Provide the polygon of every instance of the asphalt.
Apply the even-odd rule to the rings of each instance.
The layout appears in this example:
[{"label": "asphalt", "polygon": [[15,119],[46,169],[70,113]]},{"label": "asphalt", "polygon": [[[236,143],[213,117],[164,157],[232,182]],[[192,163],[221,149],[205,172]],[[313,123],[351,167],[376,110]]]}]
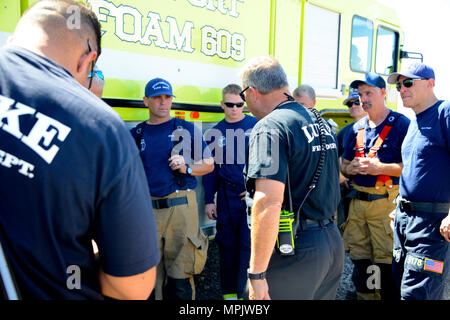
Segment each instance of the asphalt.
[{"label": "asphalt", "polygon": [[[219,254],[217,244],[214,240],[209,240],[208,257],[205,267],[201,274],[195,276],[196,290],[196,300],[222,300],[222,296],[220,287],[219,264]],[[353,264],[346,253],[344,268],[338,290],[337,289],[336,300],[356,300],[356,292],[351,277],[353,270]],[[450,300],[450,278],[445,280],[446,284],[446,289],[445,300]]]},{"label": "asphalt", "polygon": [[[204,269],[201,274],[195,276],[196,292],[196,300],[222,300],[222,296],[220,287],[219,264],[219,256],[217,244],[214,240],[210,240],[209,244],[207,261]],[[346,256],[344,268],[340,284],[336,296],[336,300],[356,300],[356,294],[355,289],[351,280],[351,276],[353,269],[353,265],[347,254]]]}]

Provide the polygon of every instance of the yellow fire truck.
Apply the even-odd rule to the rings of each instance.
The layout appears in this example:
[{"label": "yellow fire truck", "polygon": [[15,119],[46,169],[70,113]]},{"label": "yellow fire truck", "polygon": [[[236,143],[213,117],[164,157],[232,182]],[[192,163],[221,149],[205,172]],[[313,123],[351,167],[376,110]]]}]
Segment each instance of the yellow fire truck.
[{"label": "yellow fire truck", "polygon": [[[407,55],[401,51],[403,36],[395,11],[372,0],[160,0],[85,0],[101,22],[103,53],[97,64],[106,77],[104,100],[115,109],[130,126],[148,118],[148,111],[143,104],[144,88],[147,81],[155,77],[165,78],[172,83],[176,97],[172,111],[173,116],[196,122],[205,130],[224,118],[219,106],[222,88],[230,83],[240,84],[239,75],[240,68],[250,58],[261,55],[273,55],[280,61],[287,73],[291,91],[301,84],[308,84],[315,88],[317,96],[317,108],[325,118],[332,118],[341,128],[351,120],[346,107],[341,104],[348,94],[349,85],[353,80],[362,78],[365,72],[373,71],[385,76],[399,69],[400,58]],[[35,0],[0,0],[0,45],[4,44],[13,31],[21,15]],[[387,89],[387,106],[396,109],[398,94],[393,86]],[[199,186],[198,194],[201,225],[208,227],[210,222],[203,213],[203,192]]]}]

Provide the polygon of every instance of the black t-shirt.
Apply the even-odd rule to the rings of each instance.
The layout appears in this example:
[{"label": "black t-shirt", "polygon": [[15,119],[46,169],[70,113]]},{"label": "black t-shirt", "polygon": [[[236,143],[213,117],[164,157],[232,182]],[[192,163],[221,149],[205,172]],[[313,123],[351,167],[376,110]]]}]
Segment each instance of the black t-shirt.
[{"label": "black t-shirt", "polygon": [[[303,200],[318,165],[321,147],[320,148],[319,125],[313,114],[305,108],[294,102],[279,106],[256,124],[250,138],[248,163],[245,170],[247,178],[247,189],[252,196],[255,179],[262,178],[275,180],[286,183],[288,165],[293,204],[295,211]],[[324,120],[326,133],[326,157],[322,172],[316,187],[310,194],[303,206],[301,215],[305,218],[318,220],[330,218],[334,215],[340,198],[338,159],[336,137],[327,123]]]},{"label": "black t-shirt", "polygon": [[104,272],[113,276],[129,276],[144,272],[158,263],[159,257],[156,235],[156,229],[144,170],[135,144],[124,123],[112,109],[76,82],[67,70],[54,62],[24,49],[10,46],[0,50],[0,239],[11,262],[22,296],[33,299],[102,299],[98,278],[98,269],[92,249],[91,238],[97,242],[100,254],[100,265]]}]

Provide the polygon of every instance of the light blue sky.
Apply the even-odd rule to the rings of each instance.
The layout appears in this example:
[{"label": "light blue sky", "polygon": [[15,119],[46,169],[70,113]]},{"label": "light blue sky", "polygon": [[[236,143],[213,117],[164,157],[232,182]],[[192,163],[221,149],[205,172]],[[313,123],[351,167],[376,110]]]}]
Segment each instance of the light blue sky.
[{"label": "light blue sky", "polygon": [[430,65],[435,70],[436,76],[436,83],[435,92],[438,98],[450,100],[450,40],[448,36],[450,29],[450,0],[377,0],[381,3],[394,8],[396,10],[405,34],[404,50],[417,52],[421,52],[424,56],[424,63]]}]

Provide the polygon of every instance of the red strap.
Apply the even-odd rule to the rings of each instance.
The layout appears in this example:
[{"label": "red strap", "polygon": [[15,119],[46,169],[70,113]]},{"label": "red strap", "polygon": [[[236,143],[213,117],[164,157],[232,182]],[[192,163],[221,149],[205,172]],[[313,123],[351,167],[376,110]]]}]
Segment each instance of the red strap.
[{"label": "red strap", "polygon": [[370,150],[368,156],[369,158],[373,158],[375,157],[377,152],[383,143],[385,139],[392,127],[387,125],[385,125],[377,140],[373,146]]},{"label": "red strap", "polygon": [[[392,126],[385,125],[382,130],[377,140],[370,150],[367,158],[375,158],[377,152],[383,143],[385,139],[392,127]],[[364,136],[365,128],[358,130],[356,141],[356,146],[355,157],[365,157],[364,146]],[[392,181],[390,177],[386,175],[378,175],[377,178],[376,187],[383,185],[385,185],[392,188]]]},{"label": "red strap", "polygon": [[365,129],[360,129],[357,134],[356,141],[356,148],[355,157],[365,157],[364,148],[364,133]]},{"label": "red strap", "polygon": [[[385,125],[377,140],[373,146],[370,150],[368,156],[369,158],[373,158],[375,157],[377,152],[383,143],[385,139],[392,127],[387,125]],[[365,129],[360,129],[357,134],[356,143],[356,148],[355,157],[365,157],[364,148],[364,133]]]}]

